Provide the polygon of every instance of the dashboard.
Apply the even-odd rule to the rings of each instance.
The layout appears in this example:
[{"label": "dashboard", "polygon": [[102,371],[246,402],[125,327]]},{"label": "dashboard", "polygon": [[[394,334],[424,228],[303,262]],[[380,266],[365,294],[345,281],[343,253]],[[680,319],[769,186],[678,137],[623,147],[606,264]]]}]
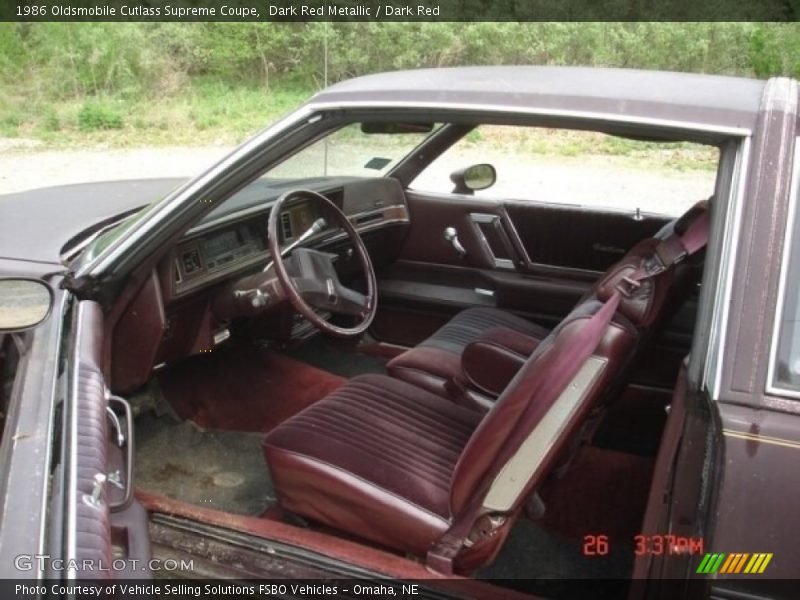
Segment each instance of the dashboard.
[{"label": "dashboard", "polygon": [[[163,280],[167,300],[182,298],[221,281],[263,266],[269,259],[267,228],[270,202],[266,201],[258,207],[229,214],[201,225],[187,233],[171,255],[170,266],[164,269],[168,274]],[[360,233],[389,224],[408,223],[408,213],[402,191],[395,180],[375,179],[353,181],[336,188],[318,190],[342,210]],[[278,228],[282,244],[290,243],[299,237],[319,218],[326,218],[328,223],[336,223],[326,213],[325,205],[307,200],[302,200],[285,208],[279,217]],[[310,245],[320,245],[333,241],[344,234],[336,227],[330,225],[309,241]]]},{"label": "dashboard", "polygon": [[[234,293],[240,284],[247,288],[251,276],[255,282],[263,280],[261,271],[270,259],[267,230],[271,206],[280,193],[303,186],[323,194],[342,210],[364,240],[373,259],[387,261],[400,249],[410,217],[399,181],[385,178],[354,179],[326,178],[313,182],[269,182],[243,188],[246,197],[234,196],[207,215],[205,219],[191,229],[161,258],[155,271],[141,287],[114,329],[112,354],[126,359],[113,361],[112,385],[118,390],[133,390],[146,383],[155,365],[174,362],[188,356],[208,351],[230,334],[233,319],[259,316],[247,324],[248,330],[270,339],[298,339],[306,335],[302,318],[281,301],[266,307],[256,306]],[[277,222],[282,245],[294,241],[321,215],[332,225],[311,237],[305,245],[337,253],[342,260],[336,264],[345,274],[359,272],[358,260],[349,255],[346,235],[325,212],[325,204],[300,201],[285,206]],[[131,345],[144,351],[130,352]]]},{"label": "dashboard", "polygon": [[179,245],[176,255],[174,275],[176,293],[185,292],[216,278],[215,276],[237,269],[254,261],[264,259],[267,251],[266,226],[266,218],[247,221],[210,233]]}]

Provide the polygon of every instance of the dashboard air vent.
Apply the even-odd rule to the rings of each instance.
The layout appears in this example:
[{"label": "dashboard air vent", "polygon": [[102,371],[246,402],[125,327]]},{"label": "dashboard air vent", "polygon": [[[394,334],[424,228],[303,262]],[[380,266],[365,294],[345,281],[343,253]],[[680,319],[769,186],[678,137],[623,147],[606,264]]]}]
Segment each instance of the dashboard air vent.
[{"label": "dashboard air vent", "polygon": [[291,217],[289,212],[283,212],[281,215],[281,226],[283,238],[284,241],[290,240],[293,236],[291,221]]}]

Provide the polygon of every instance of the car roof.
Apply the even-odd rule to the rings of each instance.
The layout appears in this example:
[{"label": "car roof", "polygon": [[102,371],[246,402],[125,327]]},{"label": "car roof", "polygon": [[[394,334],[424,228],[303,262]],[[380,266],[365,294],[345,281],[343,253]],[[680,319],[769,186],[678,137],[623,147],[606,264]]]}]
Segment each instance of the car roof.
[{"label": "car roof", "polygon": [[766,82],[762,80],[726,76],[628,69],[534,66],[491,66],[426,69],[390,72],[360,77],[338,83],[322,91],[311,100],[311,105],[391,105],[526,112],[570,116],[592,115],[604,118],[678,122],[711,128],[732,128],[752,130]]}]

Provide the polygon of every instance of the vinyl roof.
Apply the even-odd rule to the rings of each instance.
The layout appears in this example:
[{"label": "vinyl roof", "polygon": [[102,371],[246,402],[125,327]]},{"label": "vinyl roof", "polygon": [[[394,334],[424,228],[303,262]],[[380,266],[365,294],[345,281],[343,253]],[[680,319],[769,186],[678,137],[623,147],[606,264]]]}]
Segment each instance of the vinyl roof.
[{"label": "vinyl roof", "polygon": [[311,104],[336,105],[365,104],[385,105],[434,106],[445,108],[567,113],[591,113],[609,117],[675,121],[713,127],[752,129],[766,82],[762,80],[721,76],[623,69],[571,67],[495,66],[410,70],[370,75],[341,82],[322,91],[312,99]]}]

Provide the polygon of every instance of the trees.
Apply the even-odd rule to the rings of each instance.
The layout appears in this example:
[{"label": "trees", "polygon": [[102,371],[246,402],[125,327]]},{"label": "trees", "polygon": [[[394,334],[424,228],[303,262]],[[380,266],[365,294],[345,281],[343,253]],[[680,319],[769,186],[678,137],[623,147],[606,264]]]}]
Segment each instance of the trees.
[{"label": "trees", "polygon": [[325,40],[327,36],[329,81],[389,69],[470,64],[576,64],[664,69],[758,76],[800,75],[800,31],[797,24],[747,23],[360,23],[0,23],[0,70],[8,80],[19,81],[19,76],[39,77],[54,95],[75,94],[162,93],[166,82],[187,77],[211,77],[230,83],[269,86],[273,77],[284,77],[310,88],[322,84]]},{"label": "trees", "polygon": [[149,22],[145,23],[70,23],[0,23],[0,135],[46,135],[61,131],[186,128],[186,118],[198,132],[224,128],[242,132],[255,114],[273,117],[328,83],[367,73],[407,68],[494,64],[544,64],[631,67],[752,76],[790,75],[800,78],[800,26],[795,23],[666,23],[538,22],[422,23],[418,22],[206,23]]}]

